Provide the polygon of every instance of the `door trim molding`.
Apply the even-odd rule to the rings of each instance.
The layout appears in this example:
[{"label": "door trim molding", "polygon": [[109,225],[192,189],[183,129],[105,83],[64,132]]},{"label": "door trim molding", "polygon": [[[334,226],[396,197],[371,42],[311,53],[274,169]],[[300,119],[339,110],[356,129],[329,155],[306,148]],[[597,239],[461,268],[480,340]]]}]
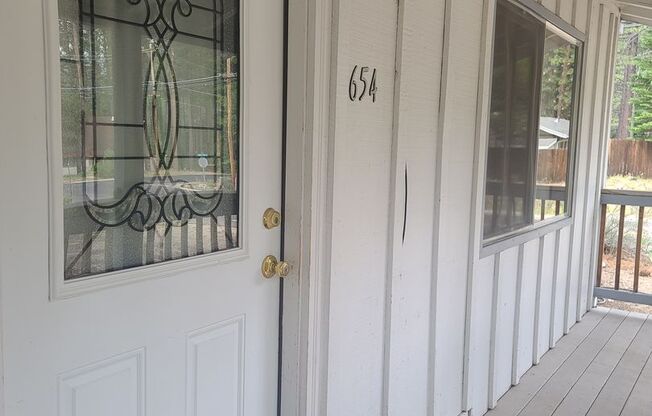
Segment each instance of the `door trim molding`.
[{"label": "door trim molding", "polygon": [[284,281],[282,297],[282,328],[281,373],[279,415],[325,415],[327,402],[329,306],[332,206],[332,111],[335,80],[335,49],[337,44],[336,27],[338,11],[337,0],[288,0],[288,48],[287,67],[289,84],[287,91],[286,182],[284,251],[285,259],[295,265],[296,273]]}]

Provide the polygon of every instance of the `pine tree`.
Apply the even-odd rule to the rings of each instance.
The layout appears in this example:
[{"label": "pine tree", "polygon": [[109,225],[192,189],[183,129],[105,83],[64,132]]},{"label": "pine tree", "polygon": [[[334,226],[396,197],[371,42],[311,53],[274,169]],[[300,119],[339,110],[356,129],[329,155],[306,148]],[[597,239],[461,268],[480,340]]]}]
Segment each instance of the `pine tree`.
[{"label": "pine tree", "polygon": [[614,130],[612,137],[619,139],[631,138],[631,120],[633,108],[632,105],[632,82],[637,70],[635,59],[639,51],[641,25],[623,22],[620,35],[618,41],[617,59],[615,71],[615,83],[613,103],[613,110],[614,112],[612,129]]},{"label": "pine tree", "polygon": [[638,51],[634,59],[636,67],[636,73],[633,78],[632,87],[633,121],[631,130],[635,138],[647,140],[652,140],[652,28],[645,26],[640,26],[640,30],[638,38]]},{"label": "pine tree", "polygon": [[542,86],[541,115],[561,119],[570,120],[572,109],[574,71],[576,56],[576,49],[573,45],[567,44],[562,44],[558,46],[549,48],[545,53],[542,80]]}]

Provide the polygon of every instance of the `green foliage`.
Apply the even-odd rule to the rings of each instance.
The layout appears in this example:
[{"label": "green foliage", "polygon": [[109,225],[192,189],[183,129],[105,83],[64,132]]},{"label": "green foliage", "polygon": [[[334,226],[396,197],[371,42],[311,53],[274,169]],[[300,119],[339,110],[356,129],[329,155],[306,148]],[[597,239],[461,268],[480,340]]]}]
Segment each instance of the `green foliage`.
[{"label": "green foliage", "polygon": [[652,140],[652,59],[652,28],[645,26],[639,26],[639,49],[634,59],[637,70],[632,85],[633,96],[632,101],[634,108],[632,132],[635,137],[643,138],[647,140]]},{"label": "green foliage", "polygon": [[552,47],[547,46],[543,62],[541,112],[542,116],[558,118],[567,120],[571,120],[573,93],[573,87],[575,63],[576,59],[576,46],[566,43],[559,44]]},{"label": "green foliage", "polygon": [[[628,65],[632,65],[634,58],[630,49],[634,40],[638,35],[638,27],[635,25],[631,25],[624,22],[621,25],[621,31],[617,41],[616,59],[614,69],[612,107],[611,130],[611,137],[617,137],[617,132],[618,126],[621,121],[621,114],[623,102],[623,96],[626,92],[628,88],[631,88],[631,82],[625,82],[625,70]],[[623,120],[628,123],[630,120]]]},{"label": "green foliage", "polygon": [[628,137],[618,137],[618,126],[623,124],[627,126],[627,131],[632,138],[643,140],[652,140],[652,27],[640,24],[623,21],[618,39],[614,78],[614,91],[612,105],[611,137],[624,138]]},{"label": "green foliage", "polygon": [[[149,105],[154,98],[162,110],[158,115],[158,127],[164,139],[168,121],[167,107],[176,103],[180,124],[203,127],[218,126],[220,134],[213,134],[200,130],[190,131],[186,129],[180,131],[176,151],[176,155],[190,155],[201,153],[212,155],[209,169],[219,176],[228,176],[231,172],[230,149],[235,153],[233,160],[238,161],[239,65],[235,47],[224,46],[225,50],[215,57],[210,47],[203,43],[189,42],[187,38],[179,37],[174,43],[169,55],[169,65],[173,67],[176,86],[176,102],[169,102],[167,81],[159,83],[155,94],[145,98]],[[115,55],[120,53],[124,39],[116,38],[113,26],[98,26],[92,34],[88,26],[80,27],[75,10],[68,10],[59,21],[61,66],[61,99],[64,166],[75,166],[80,173],[94,149],[90,147],[93,137],[92,119],[94,105],[96,121],[106,123],[123,121],[125,111],[116,104],[114,85],[116,77],[125,77],[124,73],[116,74]],[[149,65],[157,59],[154,54],[158,45],[150,39],[145,39],[140,46],[142,50],[140,58],[134,56],[134,77],[142,73],[144,91],[151,81],[155,67]],[[125,154],[124,144],[117,136],[125,133],[126,129],[116,129],[114,133],[105,128],[97,130],[98,150],[110,145],[109,156]],[[89,172],[99,178],[109,178],[120,174],[119,164],[115,173],[113,161],[100,161],[89,167]],[[194,171],[199,170],[196,160],[179,158],[175,163],[174,169]],[[143,114],[130,114],[127,118],[131,121],[139,119]],[[86,155],[82,154],[85,135]],[[231,132],[231,143],[228,142],[227,131]],[[231,36],[229,43],[238,38]],[[231,63],[227,74],[227,61]],[[95,96],[91,90],[93,84]],[[127,153],[136,151],[132,148]]]},{"label": "green foliage", "polygon": [[[94,168],[96,178],[101,179],[114,178],[114,161],[110,159],[106,160],[98,160],[95,165]],[[114,157],[114,151],[111,149],[107,149],[104,153],[103,157],[109,158]]]}]

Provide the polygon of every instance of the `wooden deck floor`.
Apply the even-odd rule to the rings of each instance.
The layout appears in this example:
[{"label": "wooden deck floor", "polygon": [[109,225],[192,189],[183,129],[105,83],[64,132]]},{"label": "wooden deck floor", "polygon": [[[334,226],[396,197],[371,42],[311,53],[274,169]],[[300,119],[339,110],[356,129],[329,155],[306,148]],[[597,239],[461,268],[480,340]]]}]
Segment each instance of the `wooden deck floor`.
[{"label": "wooden deck floor", "polygon": [[486,414],[492,416],[559,415],[652,416],[652,315],[625,312],[613,309],[597,308],[588,314],[542,358],[540,364],[532,368],[521,378],[521,382],[508,391],[500,400],[496,408]]}]

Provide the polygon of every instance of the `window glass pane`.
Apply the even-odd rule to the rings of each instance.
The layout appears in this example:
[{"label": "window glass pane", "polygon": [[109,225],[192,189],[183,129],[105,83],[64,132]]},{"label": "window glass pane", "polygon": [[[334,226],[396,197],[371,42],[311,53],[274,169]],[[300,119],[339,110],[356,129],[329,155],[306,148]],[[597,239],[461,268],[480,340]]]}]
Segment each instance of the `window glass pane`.
[{"label": "window glass pane", "polygon": [[534,220],[539,221],[568,213],[568,198],[569,150],[572,149],[575,87],[575,79],[578,50],[578,46],[547,29],[543,59],[538,148],[537,159],[536,196],[534,211]]},{"label": "window glass pane", "polygon": [[494,237],[517,229],[532,223],[533,192],[532,188],[536,147],[534,139],[538,123],[538,100],[540,84],[539,78],[545,31],[545,25],[520,8],[506,1],[499,1],[496,14],[492,86],[485,199],[484,238]]},{"label": "window glass pane", "polygon": [[65,280],[239,247],[239,19],[238,0],[190,2],[186,0],[159,2],[144,0],[59,0],[59,16],[63,145]]}]

